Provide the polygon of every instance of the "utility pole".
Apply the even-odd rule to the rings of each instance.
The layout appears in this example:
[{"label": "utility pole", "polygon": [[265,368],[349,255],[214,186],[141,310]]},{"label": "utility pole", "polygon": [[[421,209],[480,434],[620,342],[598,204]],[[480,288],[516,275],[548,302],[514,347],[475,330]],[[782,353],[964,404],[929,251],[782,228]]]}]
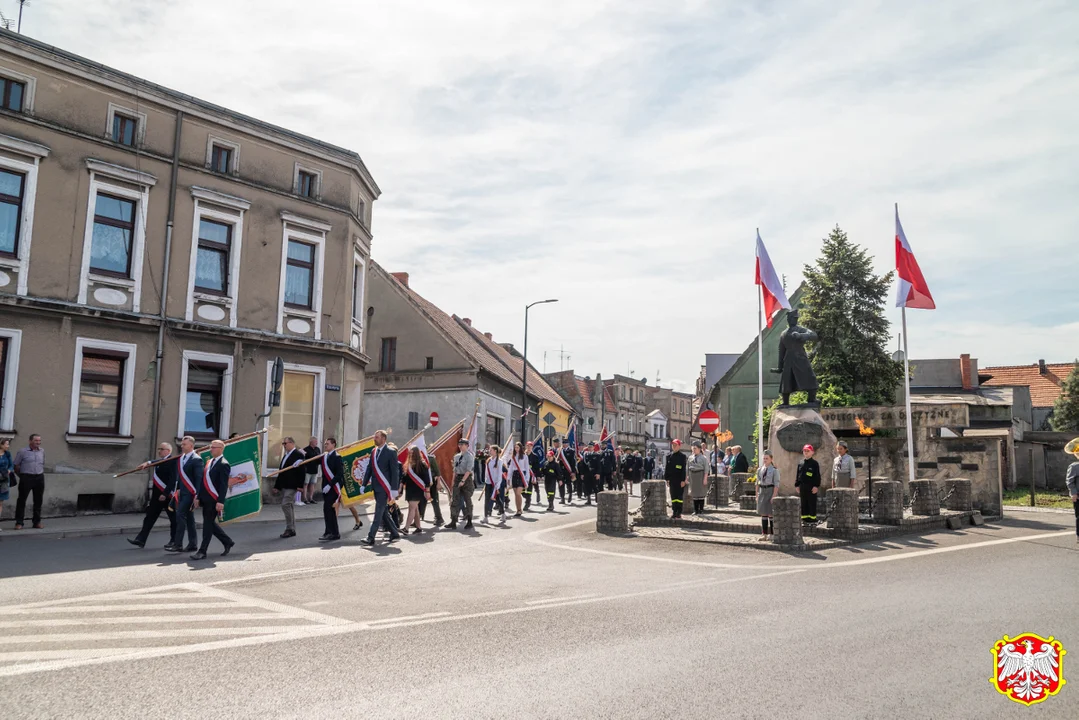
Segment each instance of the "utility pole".
[{"label": "utility pole", "polygon": [[21,24],[24,5],[28,4],[28,0],[19,0],[19,13],[17,23],[17,32],[21,34]]}]

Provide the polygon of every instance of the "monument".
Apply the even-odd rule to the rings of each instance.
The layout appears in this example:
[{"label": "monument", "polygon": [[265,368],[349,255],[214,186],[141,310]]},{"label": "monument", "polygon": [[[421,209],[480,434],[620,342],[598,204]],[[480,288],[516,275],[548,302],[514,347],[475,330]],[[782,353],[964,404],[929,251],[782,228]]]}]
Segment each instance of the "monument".
[{"label": "monument", "polygon": [[782,406],[790,406],[790,395],[798,390],[807,392],[808,398],[806,405],[819,407],[817,400],[818,383],[805,347],[806,342],[816,341],[818,337],[815,332],[798,324],[799,311],[796,307],[787,313],[788,328],[782,332],[779,341],[778,368],[774,368],[771,372],[780,374],[780,391],[783,401]]}]

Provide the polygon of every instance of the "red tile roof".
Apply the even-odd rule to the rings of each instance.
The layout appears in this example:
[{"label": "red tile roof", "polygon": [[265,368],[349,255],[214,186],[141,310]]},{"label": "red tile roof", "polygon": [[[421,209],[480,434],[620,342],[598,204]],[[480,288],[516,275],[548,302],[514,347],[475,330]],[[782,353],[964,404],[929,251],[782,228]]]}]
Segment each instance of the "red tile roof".
[{"label": "red tile roof", "polygon": [[996,386],[1029,386],[1032,404],[1035,407],[1051,407],[1061,393],[1061,384],[1075,366],[1074,363],[1046,364],[1046,374],[1041,374],[1039,366],[1036,362],[1032,365],[988,367],[979,369],[979,374],[992,376],[989,380],[983,381],[981,385]]},{"label": "red tile roof", "polygon": [[[492,356],[512,373],[517,383],[520,383],[524,365],[523,358],[511,353],[504,347],[482,333],[476,328],[466,324],[462,320],[458,320],[458,324],[465,330],[470,333],[477,343],[484,347],[487,351]],[[533,396],[562,408],[568,412],[572,412],[572,408],[547,382],[539,372],[529,362],[528,383],[528,389]]]},{"label": "red tile roof", "polygon": [[578,391],[582,398],[583,408],[589,410],[595,410],[595,404],[593,400],[593,392],[594,380],[590,386],[589,379],[574,376]]}]

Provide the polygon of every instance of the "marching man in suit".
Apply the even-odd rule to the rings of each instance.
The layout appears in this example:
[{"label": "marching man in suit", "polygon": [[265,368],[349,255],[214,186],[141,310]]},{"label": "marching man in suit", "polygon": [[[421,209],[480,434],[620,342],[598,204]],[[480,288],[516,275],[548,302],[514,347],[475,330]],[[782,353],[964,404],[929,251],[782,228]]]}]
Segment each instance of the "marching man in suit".
[{"label": "marching man in suit", "polygon": [[[177,528],[176,514],[171,504],[177,479],[177,463],[169,461],[153,467],[152,481],[149,500],[142,528],[135,538],[127,538],[128,542],[140,548],[144,547],[150,532],[158,519],[161,511],[165,510],[170,523],[170,545]],[[158,446],[158,461],[165,460],[171,456],[173,446],[165,441]],[[140,464],[139,469],[144,469],[150,466],[149,462]]]},{"label": "marching man in suit", "polygon": [[[197,539],[195,521],[193,509],[204,472],[204,464],[200,456],[194,452],[195,438],[186,435],[181,441],[181,455],[177,459],[177,480],[174,501],[176,509],[176,529],[171,543],[164,548],[170,552],[195,552]],[[184,545],[184,534],[186,528],[188,544]]]},{"label": "marching man in suit", "polygon": [[277,475],[272,494],[282,493],[282,510],[286,520],[286,530],[279,536],[284,539],[296,536],[295,521],[295,498],[298,490],[302,490],[305,483],[305,469],[299,466],[306,458],[304,451],[296,447],[293,437],[286,437],[282,440],[283,452],[280,466],[281,472]]},{"label": "marching man in suit", "polygon": [[340,536],[337,514],[338,510],[338,504],[342,496],[341,484],[344,480],[344,471],[343,462],[337,451],[336,438],[331,437],[326,439],[323,446],[324,453],[320,461],[324,483],[322,489],[324,509],[325,533],[319,539],[319,543],[324,543],[339,540]]},{"label": "marching man in suit", "polygon": [[390,542],[396,542],[400,537],[397,528],[389,512],[389,503],[396,499],[400,484],[400,467],[396,452],[387,447],[387,431],[379,430],[374,433],[375,447],[364,474],[364,486],[372,486],[376,504],[368,536],[360,543],[369,546],[375,546],[376,531],[385,524],[391,533]]},{"label": "marching man in suit", "polygon": [[229,485],[230,473],[230,466],[223,456],[224,442],[218,438],[210,444],[211,458],[205,464],[201,485],[198,490],[196,507],[202,506],[203,530],[202,541],[198,552],[190,557],[195,560],[206,559],[211,537],[216,537],[225,546],[221,556],[226,556],[235,544],[218,524],[217,520],[223,511]]}]

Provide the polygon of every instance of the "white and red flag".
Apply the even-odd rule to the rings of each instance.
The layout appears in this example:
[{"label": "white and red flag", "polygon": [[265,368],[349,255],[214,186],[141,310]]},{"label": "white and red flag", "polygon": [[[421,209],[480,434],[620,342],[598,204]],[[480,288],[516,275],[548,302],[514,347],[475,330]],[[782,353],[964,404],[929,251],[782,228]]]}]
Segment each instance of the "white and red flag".
[{"label": "white and red flag", "polygon": [[895,306],[922,309],[935,309],[935,303],[902,227],[896,205],[895,216],[896,271],[898,278],[897,301]]},{"label": "white and red flag", "polygon": [[771,327],[775,313],[781,308],[789,310],[791,307],[781,282],[772,263],[758,231],[756,241],[756,284],[761,286],[764,308],[768,327]]}]

